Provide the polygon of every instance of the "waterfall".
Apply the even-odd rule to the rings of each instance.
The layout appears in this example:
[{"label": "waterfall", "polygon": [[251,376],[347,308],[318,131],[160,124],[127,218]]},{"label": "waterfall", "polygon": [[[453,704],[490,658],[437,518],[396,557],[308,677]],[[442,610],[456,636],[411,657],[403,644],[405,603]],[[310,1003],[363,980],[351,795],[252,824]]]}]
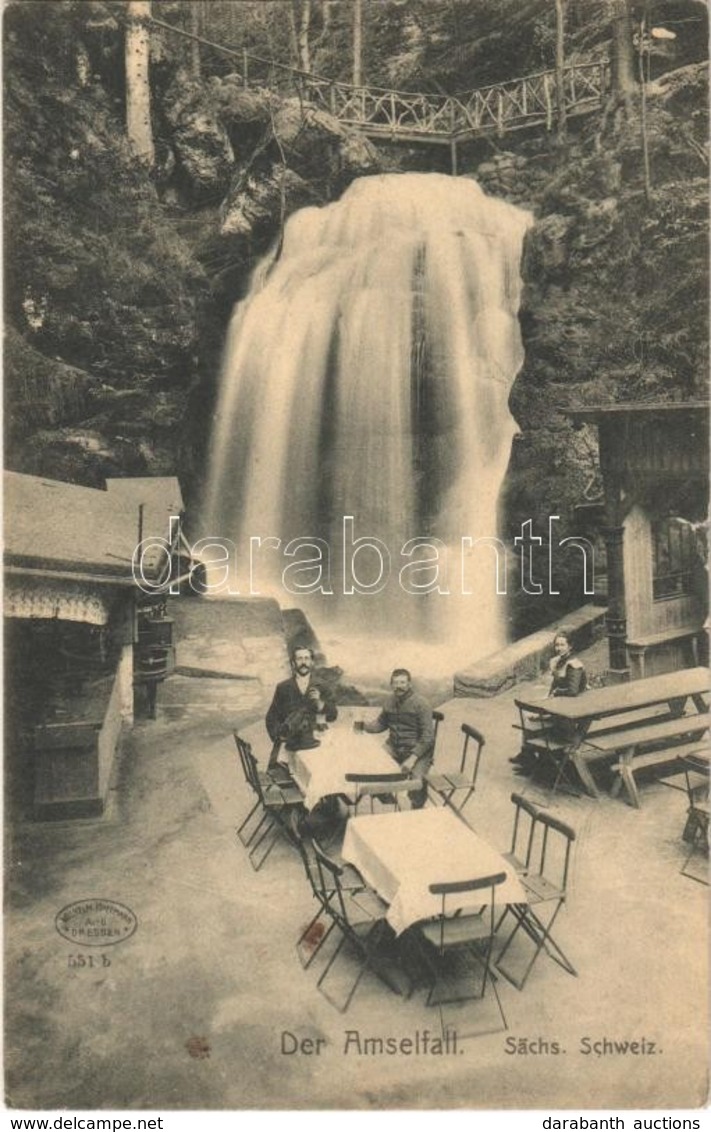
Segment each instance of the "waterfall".
[{"label": "waterfall", "polygon": [[[302,605],[316,621],[334,618],[362,632],[441,642],[465,659],[493,651],[505,640],[505,599],[495,597],[492,546],[481,545],[462,555],[462,538],[493,539],[498,533],[497,502],[516,426],[508,410],[508,394],[523,358],[518,322],[521,246],[531,214],[485,195],[474,180],[435,174],[396,174],[358,179],[335,204],[298,211],[287,223],[282,246],[258,265],[247,297],[235,307],[225,350],[202,521],[204,534],[230,540],[238,550],[238,592],[248,594],[243,568],[254,537],[281,539],[281,552],[291,540],[311,540],[313,546],[296,559],[330,552],[331,585],[303,601],[283,588],[283,569],[291,560],[273,549],[260,550],[258,587],[287,606]],[[378,539],[391,553],[389,584],[365,595],[344,593],[343,552],[344,516],[353,516],[353,538]],[[364,546],[351,560],[363,589],[378,578],[379,554]],[[412,538],[421,543],[411,559],[400,552]],[[317,574],[291,571],[291,578],[311,582]],[[471,583],[469,559],[486,582]],[[398,576],[409,561],[408,585]]]}]

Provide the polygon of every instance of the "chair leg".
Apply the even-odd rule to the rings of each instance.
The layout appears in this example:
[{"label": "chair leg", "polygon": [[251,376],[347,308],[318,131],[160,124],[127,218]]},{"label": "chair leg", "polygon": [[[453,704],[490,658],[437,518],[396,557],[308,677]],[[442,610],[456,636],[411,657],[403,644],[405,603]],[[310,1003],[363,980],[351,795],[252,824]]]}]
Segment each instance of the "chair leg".
[{"label": "chair leg", "polygon": [[[513,905],[509,907],[517,921],[498,956],[495,965],[500,974],[519,990],[523,989],[537,958],[542,950],[545,950],[549,957],[570,974],[577,976],[577,971],[560,947],[552,937],[551,931],[563,903],[561,899],[547,924],[543,923],[529,905]],[[521,928],[534,944],[534,951],[521,976],[517,978],[512,972],[504,967],[502,961]]]},{"label": "chair leg", "polygon": [[[369,970],[394,993],[402,997],[403,992],[388,976],[379,960],[372,952],[369,945],[370,937],[380,927],[380,922],[375,921],[363,939],[349,933],[342,936],[317,981],[316,986],[331,1004],[342,1013],[346,1012],[365,973]],[[323,985],[340,954],[346,941],[350,941],[354,945],[360,960],[356,976],[343,1005],[339,1005],[325,990]],[[330,927],[322,942],[322,944],[330,933]],[[412,993],[409,986],[407,998]]]},{"label": "chair leg", "polygon": [[333,967],[342,950],[346,937],[342,936],[328,962],[321,973],[317,981],[316,986],[330,1003],[341,1013],[346,1013],[365,972],[368,965],[366,956],[361,955],[361,961],[355,978],[343,1004],[339,1005],[326,991],[323,986],[327,976]]},{"label": "chair leg", "polygon": [[[317,924],[321,922],[324,915],[323,909],[319,908],[317,912],[301,934],[297,942],[296,946],[300,961],[304,970],[308,969],[329,937],[335,925],[334,921],[331,921],[325,931],[319,935],[317,940],[313,942],[311,937]],[[302,951],[303,946],[307,941],[314,944],[308,958],[304,961],[302,957]]]},{"label": "chair leg", "polygon": [[[242,844],[246,847],[249,843],[252,837],[254,837],[256,830],[247,838],[243,837],[243,832],[251,819],[258,809],[261,801],[257,800],[252,808],[239,826],[236,831],[238,837]],[[260,822],[256,828],[258,830]]]},{"label": "chair leg", "polygon": [[[263,866],[277,841],[281,832],[281,828],[272,815],[268,815],[271,820],[260,837],[250,850],[249,855],[250,862],[255,871],[259,871]],[[267,845],[266,849],[259,861],[255,864],[255,854],[266,838],[271,832],[273,835]]]},{"label": "chair leg", "polygon": [[705,874],[690,870],[689,866],[693,858],[700,855],[708,858],[709,847],[708,834],[708,822],[692,811],[688,816],[683,838],[690,845],[690,850],[680,870],[680,875],[709,886],[709,869],[707,864]]},{"label": "chair leg", "polygon": [[[437,972],[431,968],[434,977],[425,1005],[438,1007],[442,1037],[445,1041],[449,1032],[454,1030],[459,1038],[478,1037],[507,1030],[508,1024],[496,983],[496,977],[491,968],[491,945],[489,945],[485,955],[480,954],[474,946],[466,949],[481,968],[482,972],[480,985],[475,993],[448,998],[434,997],[441,980],[437,979]],[[460,1019],[454,1024],[447,1024],[443,1007],[470,1002],[485,1001],[487,988],[490,984],[496,1003],[500,1024],[469,1032],[462,1032]]]}]

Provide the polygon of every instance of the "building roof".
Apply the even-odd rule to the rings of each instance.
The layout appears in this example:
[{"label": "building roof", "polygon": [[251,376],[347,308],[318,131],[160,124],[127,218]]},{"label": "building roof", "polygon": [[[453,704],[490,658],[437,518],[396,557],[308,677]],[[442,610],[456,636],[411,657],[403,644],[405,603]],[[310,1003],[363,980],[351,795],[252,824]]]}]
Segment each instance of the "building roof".
[{"label": "building roof", "polygon": [[167,538],[171,517],[180,517],[185,508],[179,483],[176,477],[127,478],[106,479],[106,490],[110,497],[137,514],[139,506],[143,507],[142,527],[144,531],[152,535],[159,534]]},{"label": "building roof", "polygon": [[[46,572],[120,584],[133,584],[132,562],[139,539],[139,503],[145,502],[140,537],[168,537],[168,514],[180,514],[180,510],[171,510],[177,501],[182,504],[179,486],[174,478],[113,481],[111,491],[89,488],[34,476],[4,472],[4,530],[6,567],[15,572]],[[166,566],[166,556],[157,545],[144,558],[143,569],[147,577],[157,577]],[[116,484],[135,485],[116,488]]]}]

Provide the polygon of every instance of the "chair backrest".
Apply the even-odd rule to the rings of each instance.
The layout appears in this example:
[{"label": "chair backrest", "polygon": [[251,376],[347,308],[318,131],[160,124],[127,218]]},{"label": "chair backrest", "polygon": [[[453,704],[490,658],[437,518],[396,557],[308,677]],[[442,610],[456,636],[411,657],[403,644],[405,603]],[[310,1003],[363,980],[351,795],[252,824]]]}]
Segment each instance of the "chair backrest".
[{"label": "chair backrest", "polygon": [[440,921],[440,950],[444,950],[445,930],[445,922],[449,916],[456,917],[462,908],[461,900],[456,900],[456,908],[448,914],[447,907],[448,897],[460,897],[464,894],[480,892],[488,888],[489,934],[491,942],[495,932],[495,888],[506,880],[506,872],[458,881],[450,881],[434,882],[429,885],[429,893],[441,896]]},{"label": "chair backrest", "polygon": [[679,756],[679,761],[682,765],[684,770],[687,795],[690,807],[694,808],[701,802],[707,801],[709,796],[709,761],[703,750],[692,752],[684,756]]},{"label": "chair backrest", "polygon": [[316,846],[314,840],[308,835],[300,834],[297,840],[298,847],[304,866],[306,875],[312,890],[319,900],[321,899],[322,891],[321,879],[316,858]]},{"label": "chair backrest", "polygon": [[235,731],[233,736],[237,749],[243,773],[248,786],[252,789],[256,789],[252,778],[252,767],[250,763],[250,758],[253,758],[250,745]]},{"label": "chair backrest", "polygon": [[458,881],[433,882],[428,886],[431,894],[445,896],[477,891],[489,887],[495,887],[506,880],[506,872],[466,880]]},{"label": "chair backrest", "polygon": [[421,780],[412,778],[405,772],[394,772],[375,775],[356,772],[345,774],[345,781],[356,786],[355,805],[356,811],[361,798],[370,797],[372,810],[372,799],[386,795],[397,796],[423,787]]},{"label": "chair backrest", "polygon": [[343,870],[323,849],[316,841],[312,839],[311,844],[313,850],[317,873],[316,887],[315,891],[325,910],[343,927],[348,927],[349,921],[341,881]]},{"label": "chair backrest", "polygon": [[[572,827],[540,809],[536,821],[536,827],[539,833],[536,855],[537,863],[531,866],[539,875],[555,883],[564,893],[566,888],[572,843],[576,840],[576,834]],[[564,842],[560,847],[560,851],[554,854],[552,850],[550,839],[551,834],[557,834]]]},{"label": "chair backrest", "polygon": [[260,778],[257,760],[253,754],[251,746],[235,733],[235,738],[242,763],[244,773],[248,784],[256,794],[260,801],[264,802],[264,794]]},{"label": "chair backrest", "polygon": [[[511,794],[510,799],[515,808],[510,852],[527,868],[530,864],[536,824],[542,809],[529,799],[515,792]],[[519,833],[525,844],[523,855],[519,850]],[[524,827],[524,814],[529,819],[527,836]]]},{"label": "chair backrest", "polygon": [[436,748],[439,728],[440,724],[444,722],[445,716],[440,710],[432,710],[432,718],[434,730],[432,746],[433,758]]},{"label": "chair backrest", "polygon": [[485,738],[477,729],[467,723],[463,723],[460,729],[464,736],[460,766],[460,773],[465,774],[468,762],[471,763],[469,773],[471,785],[475,786],[479,770],[482,749],[485,744]]}]

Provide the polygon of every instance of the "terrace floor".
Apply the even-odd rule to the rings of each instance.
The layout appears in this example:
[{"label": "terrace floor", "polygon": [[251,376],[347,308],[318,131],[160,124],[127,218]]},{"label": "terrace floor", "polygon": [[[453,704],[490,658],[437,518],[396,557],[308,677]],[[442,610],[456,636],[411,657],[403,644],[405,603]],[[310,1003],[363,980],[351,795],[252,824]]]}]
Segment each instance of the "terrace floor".
[{"label": "terrace floor", "polygon": [[[315,988],[316,970],[302,970],[294,946],[314,904],[298,856],[288,844],[278,844],[262,871],[254,873],[233,831],[250,805],[230,732],[238,725],[261,759],[269,750],[265,731],[250,701],[221,709],[211,700],[181,708],[175,693],[163,699],[156,721],[138,724],[126,744],[107,815],[100,821],[17,826],[8,833],[5,994],[6,1103],[19,1108],[307,1109],[458,1108],[691,1108],[706,1103],[708,1062],[708,888],[679,874],[688,849],[682,840],[686,794],[656,781],[643,786],[640,811],[606,795],[600,801],[549,792],[513,774],[507,758],[517,751],[513,689],[491,699],[455,699],[440,705],[446,717],[438,743],[438,763],[455,764],[462,720],[472,723],[487,736],[478,790],[467,811],[470,822],[491,844],[505,851],[511,834],[511,789],[529,792],[577,831],[568,903],[558,919],[558,937],[580,972],[575,978],[541,955],[523,992],[499,981],[509,1032],[464,1041],[456,1056],[345,1054],[345,1031],[358,1030],[363,1037],[411,1037],[419,1030],[437,1031],[437,1011],[426,1008],[421,989],[406,1001],[391,994],[370,974],[363,979],[346,1016],[338,1013]],[[139,925],[132,938],[107,949],[78,949],[55,931],[55,915],[70,902],[93,896],[117,901],[134,911]],[[283,1032],[324,1041],[319,1055],[281,1052]],[[639,1042],[644,1052],[590,1051],[605,1038],[611,1043]],[[92,967],[70,965],[78,951],[108,958]],[[605,667],[600,644],[585,657],[589,670]]]}]

